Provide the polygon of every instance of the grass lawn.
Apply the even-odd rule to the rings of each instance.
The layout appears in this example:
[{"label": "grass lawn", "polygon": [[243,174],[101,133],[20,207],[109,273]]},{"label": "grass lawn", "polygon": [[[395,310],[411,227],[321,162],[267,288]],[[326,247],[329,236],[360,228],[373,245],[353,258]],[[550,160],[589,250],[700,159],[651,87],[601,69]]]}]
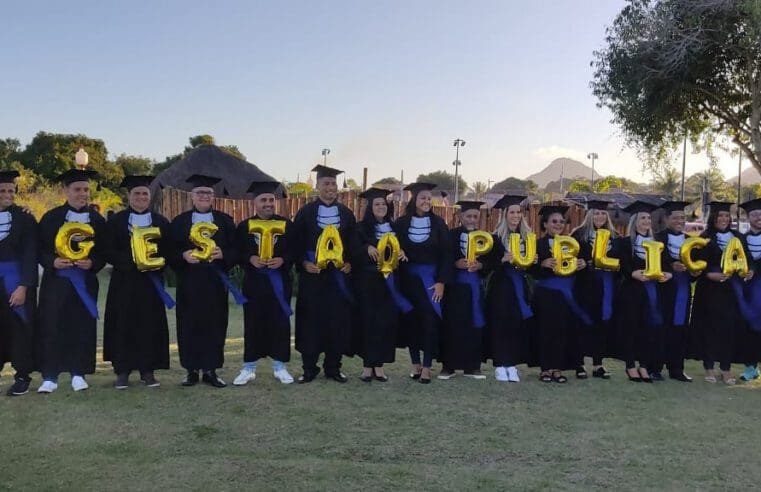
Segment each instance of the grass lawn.
[{"label": "grass lawn", "polygon": [[[135,385],[126,391],[113,391],[111,365],[101,364],[96,375],[89,378],[91,389],[78,395],[71,392],[68,376],[62,377],[59,391],[49,396],[30,394],[21,398],[0,397],[0,490],[360,490],[466,490],[669,489],[706,490],[755,489],[761,481],[761,471],[755,461],[761,453],[761,436],[757,416],[761,411],[761,383],[731,387],[703,382],[698,364],[688,363],[688,373],[696,377],[692,385],[668,381],[651,385],[628,383],[620,364],[609,362],[613,380],[570,381],[566,386],[539,383],[536,370],[522,370],[522,384],[497,383],[486,365],[487,381],[467,380],[461,377],[424,386],[407,379],[408,357],[402,350],[388,370],[391,382],[364,384],[357,379],[362,364],[358,358],[345,359],[344,372],[352,378],[345,386],[320,378],[312,384],[283,386],[272,378],[269,363],[260,364],[257,380],[242,388],[179,387],[182,374],[173,345],[171,370],[158,373],[162,388],[150,389]],[[237,373],[242,355],[242,310],[233,306],[223,376],[230,383]],[[296,352],[289,366],[295,376],[300,374],[300,361]],[[1,391],[10,385],[10,368],[5,367]],[[174,332],[174,313],[170,313],[170,330]],[[33,389],[41,382],[36,374]]]}]

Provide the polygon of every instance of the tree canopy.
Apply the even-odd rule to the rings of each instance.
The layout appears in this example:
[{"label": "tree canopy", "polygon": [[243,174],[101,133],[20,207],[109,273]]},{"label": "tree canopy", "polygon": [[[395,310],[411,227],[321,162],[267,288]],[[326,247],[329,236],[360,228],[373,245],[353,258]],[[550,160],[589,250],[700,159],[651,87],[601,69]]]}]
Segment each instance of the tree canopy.
[{"label": "tree canopy", "polygon": [[[437,171],[425,174],[421,174],[418,176],[416,181],[421,182],[426,182],[436,184],[439,189],[446,190],[454,190],[455,186],[455,182],[454,175],[444,171]],[[463,195],[468,188],[467,182],[458,174],[459,192]]]}]

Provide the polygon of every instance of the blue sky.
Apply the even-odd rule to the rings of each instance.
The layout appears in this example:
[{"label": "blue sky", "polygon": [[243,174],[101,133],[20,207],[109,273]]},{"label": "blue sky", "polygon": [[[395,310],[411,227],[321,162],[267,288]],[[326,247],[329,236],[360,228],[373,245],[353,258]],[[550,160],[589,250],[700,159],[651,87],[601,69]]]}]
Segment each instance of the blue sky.
[{"label": "blue sky", "polygon": [[[559,156],[583,159],[588,151],[599,153],[598,172],[646,180],[633,153],[623,149],[623,143],[607,112],[597,108],[589,88],[591,51],[601,47],[605,30],[625,2],[620,0],[458,1],[223,1],[214,3],[185,0],[125,2],[73,1],[12,2],[4,5],[0,49],[4,69],[0,81],[0,137],[16,137],[27,143],[37,130],[85,134],[105,140],[111,154],[139,154],[158,159],[179,152],[192,134],[213,134],[220,144],[237,144],[249,160],[277,178],[293,181],[321,159],[320,149],[330,147],[329,162],[359,181],[363,165],[369,168],[370,181],[403,172],[408,182],[420,173],[452,168],[454,138],[465,138],[461,171],[468,182],[528,176]],[[705,155],[688,155],[688,174],[706,167]],[[736,174],[736,161],[728,158],[721,163],[727,177]]]}]

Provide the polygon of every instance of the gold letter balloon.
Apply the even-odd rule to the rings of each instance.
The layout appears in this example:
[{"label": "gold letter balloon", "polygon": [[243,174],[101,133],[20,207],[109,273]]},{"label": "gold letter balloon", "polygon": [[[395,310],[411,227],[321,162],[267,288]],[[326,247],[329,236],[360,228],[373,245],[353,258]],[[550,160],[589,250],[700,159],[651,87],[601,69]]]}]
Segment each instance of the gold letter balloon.
[{"label": "gold letter balloon", "polygon": [[739,238],[733,237],[728,243],[724,250],[721,260],[722,273],[727,276],[730,276],[735,273],[742,278],[746,277],[748,273],[748,264],[744,249]]},{"label": "gold letter balloon", "polygon": [[593,262],[595,267],[599,269],[613,271],[618,271],[620,267],[620,261],[617,259],[608,257],[607,253],[611,232],[607,229],[601,228],[597,230],[593,247]]},{"label": "gold letter balloon", "polygon": [[92,226],[86,223],[72,222],[65,222],[59,229],[55,237],[55,244],[56,254],[60,257],[72,261],[77,261],[87,259],[94,245],[93,241],[83,240],[73,241],[77,243],[77,249],[72,248],[72,240],[79,238],[88,239],[94,237],[94,230]]},{"label": "gold letter balloon", "polygon": [[378,269],[386,279],[394,270],[396,270],[399,264],[399,254],[401,250],[400,244],[396,236],[391,233],[384,233],[381,237],[377,244],[377,249],[379,253],[378,264]]},{"label": "gold letter balloon", "polygon": [[643,271],[643,275],[650,280],[662,280],[664,276],[662,271],[661,258],[661,254],[664,248],[664,243],[652,240],[646,240],[641,243],[646,253],[645,262],[645,268]]},{"label": "gold letter balloon", "polygon": [[569,236],[558,235],[553,238],[553,244],[552,251],[553,257],[556,261],[556,265],[553,270],[557,276],[568,276],[574,273],[577,268],[577,257],[580,247],[578,243],[573,237]]},{"label": "gold letter balloon", "polygon": [[131,239],[131,247],[133,260],[138,270],[142,272],[162,269],[165,265],[165,258],[155,256],[158,252],[158,245],[153,241],[161,237],[161,230],[157,227],[133,227]]},{"label": "gold letter balloon", "polygon": [[467,252],[467,259],[468,263],[474,263],[477,257],[489,253],[493,247],[493,236],[485,231],[477,230],[468,233]]},{"label": "gold letter balloon", "polygon": [[200,261],[205,262],[211,261],[211,257],[216,244],[212,237],[217,232],[218,228],[215,224],[206,222],[198,222],[191,227],[189,237],[191,242],[199,248],[192,251],[191,255]]},{"label": "gold letter balloon", "polygon": [[249,219],[248,224],[248,234],[260,233],[259,248],[259,256],[262,261],[267,261],[272,259],[274,254],[274,234],[281,235],[285,233],[286,222],[282,220],[273,220]]},{"label": "gold letter balloon", "polygon": [[536,254],[536,237],[535,233],[527,233],[525,243],[525,253],[521,255],[521,235],[517,233],[511,233],[509,236],[509,240],[510,250],[512,254],[512,263],[516,268],[527,269],[533,265]]},{"label": "gold letter balloon", "polygon": [[318,238],[316,250],[316,264],[318,268],[322,270],[327,268],[328,263],[333,263],[335,267],[339,269],[344,266],[343,253],[343,246],[339,231],[333,224],[326,226]]},{"label": "gold letter balloon", "polygon": [[696,275],[703,271],[707,266],[707,262],[703,260],[693,260],[691,254],[694,249],[701,249],[707,245],[709,241],[707,238],[700,237],[694,236],[696,237],[687,237],[680,248],[680,259],[690,273]]}]

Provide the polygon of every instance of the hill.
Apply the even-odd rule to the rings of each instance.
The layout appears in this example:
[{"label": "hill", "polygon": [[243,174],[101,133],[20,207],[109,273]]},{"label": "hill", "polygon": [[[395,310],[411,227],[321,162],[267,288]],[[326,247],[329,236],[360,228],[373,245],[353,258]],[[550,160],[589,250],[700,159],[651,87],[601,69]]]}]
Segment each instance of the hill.
[{"label": "hill", "polygon": [[[569,180],[578,176],[589,178],[592,176],[592,168],[576,160],[568,158],[558,158],[554,160],[540,172],[530,175],[526,179],[535,182],[539,187],[543,188],[553,181],[559,181],[561,170],[564,178]],[[594,173],[597,180],[601,176],[596,172]]]}]

